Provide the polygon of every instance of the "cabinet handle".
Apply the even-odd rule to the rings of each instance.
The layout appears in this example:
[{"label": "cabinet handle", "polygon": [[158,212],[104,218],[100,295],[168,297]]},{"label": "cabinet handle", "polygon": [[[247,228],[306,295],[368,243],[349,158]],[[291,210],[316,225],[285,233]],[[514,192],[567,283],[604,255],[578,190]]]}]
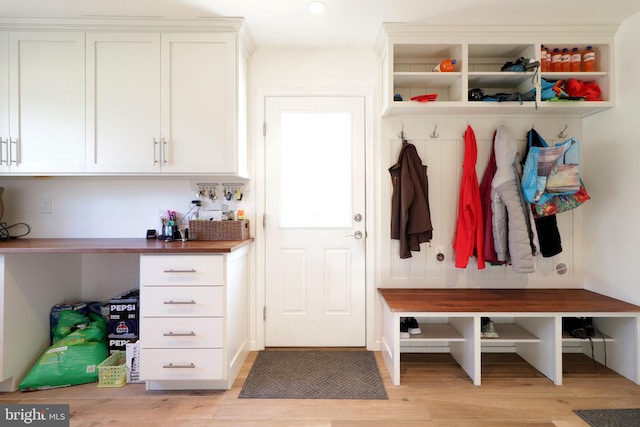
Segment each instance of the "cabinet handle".
[{"label": "cabinet handle", "polygon": [[167,273],[196,273],[196,270],[194,269],[182,270],[168,269],[170,270],[165,270],[162,272]]},{"label": "cabinet handle", "polygon": [[176,301],[171,300],[167,301],[164,301],[163,304],[170,305],[193,305],[197,303],[193,300],[189,301]]},{"label": "cabinet handle", "polygon": [[156,157],[157,151],[158,140],[154,137],[153,139],[153,143],[152,147],[153,151],[153,163],[154,165],[158,164],[157,155]]},{"label": "cabinet handle", "polygon": [[195,332],[189,332],[181,333],[169,332],[167,333],[163,333],[163,336],[173,337],[184,336],[196,336]]},{"label": "cabinet handle", "polygon": [[[0,138],[0,164],[8,164],[7,158],[3,156],[3,153],[7,153],[8,154],[8,141],[9,140]],[[7,144],[7,148],[5,151],[4,149],[4,145]]]},{"label": "cabinet handle", "polygon": [[[18,142],[17,138],[10,138],[9,141],[9,149],[8,147],[9,152],[8,156],[9,158],[9,162],[12,164],[16,164],[16,166],[19,162],[18,155],[19,150],[18,149]],[[12,144],[15,148],[15,150],[12,150]]]},{"label": "cabinet handle", "polygon": [[163,368],[187,368],[191,369],[196,367],[196,365],[192,363],[191,363],[187,365],[175,365],[171,363],[170,363],[166,365],[163,365]]},{"label": "cabinet handle", "polygon": [[165,149],[167,142],[165,138],[162,138],[162,149],[161,153],[162,165],[168,164],[167,163],[167,159]]}]

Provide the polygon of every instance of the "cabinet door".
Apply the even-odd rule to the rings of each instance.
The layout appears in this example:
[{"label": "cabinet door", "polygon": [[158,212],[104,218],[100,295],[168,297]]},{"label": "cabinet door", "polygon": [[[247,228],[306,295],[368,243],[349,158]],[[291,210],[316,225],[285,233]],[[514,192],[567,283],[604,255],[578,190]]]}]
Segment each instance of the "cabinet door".
[{"label": "cabinet door", "polygon": [[8,32],[0,32],[0,118],[0,173],[4,173],[8,172],[8,150],[9,128],[9,92],[8,69]]},{"label": "cabinet door", "polygon": [[162,34],[162,84],[161,97],[163,150],[162,155],[162,171],[172,173],[237,173],[236,135],[236,98],[237,90],[236,75],[237,71],[235,50],[236,40],[234,34]]},{"label": "cabinet door", "polygon": [[9,32],[9,85],[11,156],[10,173],[71,173],[84,171],[85,157],[85,57],[83,32]]},{"label": "cabinet door", "polygon": [[160,34],[158,33],[87,33],[87,40],[87,172],[160,172]]}]

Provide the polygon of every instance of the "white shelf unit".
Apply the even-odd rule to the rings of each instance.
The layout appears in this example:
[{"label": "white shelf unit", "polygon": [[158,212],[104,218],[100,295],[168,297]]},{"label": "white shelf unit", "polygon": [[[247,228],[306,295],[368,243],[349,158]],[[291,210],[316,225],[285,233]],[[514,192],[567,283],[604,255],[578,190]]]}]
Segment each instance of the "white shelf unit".
[{"label": "white shelf unit", "polygon": [[[595,31],[585,31],[585,27],[575,26],[556,28],[541,27],[503,28],[471,27],[457,28],[427,27],[403,24],[384,24],[377,46],[381,58],[383,70],[383,115],[447,115],[568,116],[583,117],[615,106],[613,40],[617,28],[608,25],[598,26]],[[547,72],[500,72],[503,64],[521,57],[540,60],[542,45],[549,46],[578,47],[582,52],[588,44],[596,49],[596,72],[553,73]],[[602,101],[542,101],[540,87],[542,77],[551,81],[573,78],[586,82],[595,81],[601,89]],[[535,90],[535,99],[530,101],[518,101],[496,102],[468,100],[468,91],[475,88],[482,89],[486,95],[502,93],[526,93]],[[439,73],[430,71],[444,58],[457,59],[456,70],[450,73]],[[411,97],[428,93],[437,95],[436,101],[424,102],[410,101]],[[402,101],[394,101],[395,94],[402,96]]]},{"label": "white shelf unit", "polygon": [[[597,335],[593,338],[594,350],[592,354],[590,340],[582,340],[568,336],[562,332],[562,319],[568,313],[484,313],[402,312],[392,311],[383,298],[381,345],[381,351],[394,385],[400,385],[400,352],[413,352],[412,345],[443,343],[448,345],[431,348],[439,352],[449,352],[467,374],[474,385],[481,385],[481,355],[496,345],[510,346],[512,350],[557,385],[562,385],[562,352],[581,352],[612,369],[636,384],[640,384],[640,356],[637,351],[640,340],[640,316],[636,313],[569,313],[573,317],[593,317],[596,329],[604,335],[604,339]],[[419,322],[422,334],[400,339],[400,319],[404,317],[415,317]],[[499,338],[481,338],[481,317],[490,317],[495,323]],[[569,351],[562,346],[570,343]]]}]

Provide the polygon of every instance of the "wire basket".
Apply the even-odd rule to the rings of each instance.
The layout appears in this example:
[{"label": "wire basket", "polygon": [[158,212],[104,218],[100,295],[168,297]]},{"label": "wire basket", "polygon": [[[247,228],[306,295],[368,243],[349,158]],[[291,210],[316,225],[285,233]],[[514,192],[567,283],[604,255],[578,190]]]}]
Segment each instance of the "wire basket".
[{"label": "wire basket", "polygon": [[98,365],[99,382],[97,387],[123,387],[126,383],[126,372],[127,368],[126,363],[126,351],[116,351]]},{"label": "wire basket", "polygon": [[244,240],[250,238],[249,220],[219,221],[195,220],[189,221],[189,238],[192,240]]}]

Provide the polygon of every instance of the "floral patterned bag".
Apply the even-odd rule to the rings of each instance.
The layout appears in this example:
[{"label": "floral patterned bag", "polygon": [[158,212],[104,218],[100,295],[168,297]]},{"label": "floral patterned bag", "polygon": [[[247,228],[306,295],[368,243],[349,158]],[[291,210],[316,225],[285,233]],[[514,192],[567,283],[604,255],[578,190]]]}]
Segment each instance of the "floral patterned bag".
[{"label": "floral patterned bag", "polygon": [[586,190],[582,181],[580,181],[580,188],[575,194],[565,194],[555,195],[542,204],[531,204],[534,217],[537,218],[543,217],[571,210],[579,206],[583,203],[590,199],[590,197]]}]

